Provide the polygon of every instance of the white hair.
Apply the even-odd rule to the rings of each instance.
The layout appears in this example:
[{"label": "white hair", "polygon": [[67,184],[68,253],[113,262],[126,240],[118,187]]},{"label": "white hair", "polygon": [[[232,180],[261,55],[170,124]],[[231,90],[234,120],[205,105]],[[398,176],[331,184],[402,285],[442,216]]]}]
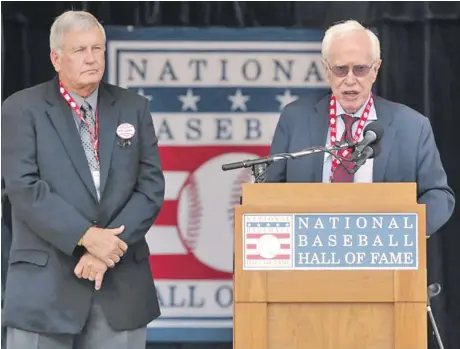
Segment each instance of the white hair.
[{"label": "white hair", "polygon": [[50,34],[50,50],[62,50],[62,42],[65,34],[68,30],[75,29],[91,29],[95,27],[99,28],[103,36],[105,44],[106,38],[105,31],[103,27],[99,22],[93,15],[88,12],[82,11],[75,11],[71,10],[64,13],[57,17],[51,27]]},{"label": "white hair", "polygon": [[378,37],[370,30],[361,25],[360,23],[354,20],[349,20],[344,22],[339,23],[332,26],[326,31],[322,43],[322,56],[324,60],[328,59],[330,48],[333,40],[339,37],[349,33],[353,31],[362,31],[364,30],[369,37],[371,41],[373,61],[380,60],[380,43]]}]

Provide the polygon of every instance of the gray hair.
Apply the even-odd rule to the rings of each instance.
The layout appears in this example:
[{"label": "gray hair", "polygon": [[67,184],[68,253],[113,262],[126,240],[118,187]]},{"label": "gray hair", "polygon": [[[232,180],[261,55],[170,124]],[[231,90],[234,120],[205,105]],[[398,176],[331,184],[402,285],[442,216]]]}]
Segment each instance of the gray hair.
[{"label": "gray hair", "polygon": [[336,24],[330,27],[326,32],[322,42],[322,56],[324,60],[328,60],[329,51],[333,40],[341,36],[354,31],[364,30],[367,34],[371,41],[373,61],[380,60],[380,43],[378,37],[370,30],[361,25],[360,23],[354,20],[349,20],[344,22]]},{"label": "gray hair", "polygon": [[71,29],[91,29],[97,26],[100,30],[103,36],[105,43],[106,39],[106,36],[104,28],[94,16],[88,12],[82,11],[75,11],[71,10],[64,13],[57,17],[51,27],[50,34],[50,50],[58,50],[62,49],[62,41],[66,32]]}]

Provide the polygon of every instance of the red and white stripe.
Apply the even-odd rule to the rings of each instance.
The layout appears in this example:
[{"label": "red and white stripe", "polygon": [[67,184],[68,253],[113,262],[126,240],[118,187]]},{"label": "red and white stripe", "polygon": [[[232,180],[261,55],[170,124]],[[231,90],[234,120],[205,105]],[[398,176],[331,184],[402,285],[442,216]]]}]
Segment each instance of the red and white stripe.
[{"label": "red and white stripe", "polygon": [[289,260],[291,257],[291,235],[288,233],[278,233],[268,234],[254,233],[250,233],[246,235],[245,243],[246,245],[246,258],[249,260],[267,260],[260,255],[258,249],[258,245],[260,237],[264,235],[270,235],[275,236],[278,240],[280,244],[280,249],[277,255],[273,258],[267,259],[268,260]]}]

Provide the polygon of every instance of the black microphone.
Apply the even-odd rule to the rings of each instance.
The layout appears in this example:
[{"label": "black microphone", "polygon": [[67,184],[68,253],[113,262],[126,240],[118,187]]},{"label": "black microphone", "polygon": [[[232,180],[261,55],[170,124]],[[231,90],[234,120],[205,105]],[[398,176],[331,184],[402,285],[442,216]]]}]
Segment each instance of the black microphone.
[{"label": "black microphone", "polygon": [[366,147],[372,144],[377,143],[381,140],[384,134],[384,129],[381,123],[375,121],[370,123],[364,128],[363,133],[363,139],[356,145],[353,153],[351,159],[352,161],[358,159],[364,151]]},{"label": "black microphone", "polygon": [[440,294],[441,290],[441,286],[439,283],[435,283],[430,285],[429,286],[427,290],[428,292],[428,298],[431,299],[435,297]]},{"label": "black microphone", "polygon": [[222,170],[225,171],[237,169],[250,167],[255,165],[264,164],[269,164],[273,162],[274,161],[272,157],[268,156],[266,157],[253,159],[240,161],[226,164],[222,165]]},{"label": "black microphone", "polygon": [[444,345],[435,320],[431,307],[431,303],[430,300],[435,297],[439,295],[441,292],[441,285],[437,283],[436,283],[429,285],[427,291],[427,310],[432,327],[433,333],[438,345],[438,349],[444,349]]},{"label": "black microphone", "polygon": [[375,158],[376,157],[380,154],[381,150],[380,143],[375,143],[370,145],[366,146],[362,152],[357,159],[353,167],[350,172],[353,173],[357,172],[360,167],[369,159]]}]

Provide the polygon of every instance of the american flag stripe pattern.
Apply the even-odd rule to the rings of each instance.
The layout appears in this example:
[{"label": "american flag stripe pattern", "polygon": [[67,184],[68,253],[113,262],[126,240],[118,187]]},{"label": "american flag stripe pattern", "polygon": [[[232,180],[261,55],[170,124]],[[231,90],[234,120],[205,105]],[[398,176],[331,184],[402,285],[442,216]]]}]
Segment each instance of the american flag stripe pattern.
[{"label": "american flag stripe pattern", "polygon": [[[291,222],[270,222],[258,221],[256,222],[250,222],[246,223],[245,247],[246,251],[246,259],[253,261],[265,261],[263,260],[277,261],[290,260],[292,253],[292,236],[291,232],[292,226]],[[273,251],[273,255],[268,258],[261,253],[262,244],[264,239],[268,239],[267,238],[274,242],[275,247]]]}]

